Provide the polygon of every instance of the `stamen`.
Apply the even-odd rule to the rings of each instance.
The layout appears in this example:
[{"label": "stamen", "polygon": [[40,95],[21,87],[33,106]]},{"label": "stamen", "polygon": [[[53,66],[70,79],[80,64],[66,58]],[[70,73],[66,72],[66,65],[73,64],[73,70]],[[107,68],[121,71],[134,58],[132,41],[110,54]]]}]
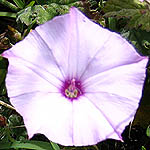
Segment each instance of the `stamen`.
[{"label": "stamen", "polygon": [[70,98],[76,98],[77,97],[79,93],[78,92],[78,88],[76,87],[76,83],[75,79],[72,79],[70,84],[66,90],[65,88],[65,95]]},{"label": "stamen", "polygon": [[65,91],[66,96],[70,98],[76,98],[78,94],[78,92],[76,88],[73,92],[70,92],[67,88]]}]

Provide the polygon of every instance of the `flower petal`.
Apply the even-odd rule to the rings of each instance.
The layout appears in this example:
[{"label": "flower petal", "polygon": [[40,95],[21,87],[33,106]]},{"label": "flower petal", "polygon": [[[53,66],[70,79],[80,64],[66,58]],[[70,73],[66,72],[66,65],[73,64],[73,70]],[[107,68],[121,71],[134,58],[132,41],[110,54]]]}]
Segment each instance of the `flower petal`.
[{"label": "flower petal", "polygon": [[[135,50],[131,44],[130,44],[124,39],[119,35],[115,33],[111,32],[110,31],[110,36],[108,40],[104,44],[104,45],[97,50],[97,52],[94,57],[91,57],[91,59],[88,64],[84,73],[82,74],[81,79],[84,80],[88,78],[98,74],[120,66],[126,65],[134,63],[137,63],[145,58],[147,58],[139,55]],[[98,36],[102,37],[101,35]],[[147,60],[148,62],[148,57]],[[144,67],[145,69],[145,66]]]},{"label": "flower petal", "polygon": [[53,56],[51,51],[37,33],[38,32],[34,31],[28,35],[25,39],[14,46],[8,51],[4,52],[3,56],[9,59],[9,63],[8,72],[6,80],[7,89],[8,91],[9,97],[14,96],[16,96],[24,93],[29,92],[44,90],[49,90],[49,92],[58,92],[58,87],[57,89],[55,88],[62,85],[63,76],[59,68],[56,63],[55,59]]},{"label": "flower petal", "polygon": [[[120,140],[121,138],[121,134],[127,124],[132,120],[135,113],[135,104],[137,108],[138,103],[134,104],[134,102],[124,98],[109,94],[105,93],[97,93],[94,95],[90,93],[89,93],[84,96],[83,96],[77,101],[73,101],[73,141],[74,145],[80,146],[85,145],[92,145],[104,140],[108,138],[111,138]],[[108,101],[112,98],[112,102]]]},{"label": "flower petal", "polygon": [[23,116],[25,125],[26,126],[29,137],[30,139],[34,134],[39,133],[46,135],[48,138],[54,142],[63,144],[64,145],[73,145],[72,140],[72,102],[67,99],[64,97],[59,93],[34,92],[32,93],[24,94],[16,97],[12,97],[11,99],[11,103],[15,106],[16,110]]},{"label": "flower petal", "polygon": [[[144,73],[146,72],[145,70],[148,59],[146,58],[145,58],[141,60],[141,61],[130,64],[120,66],[109,70],[102,73],[98,73],[97,75],[91,77],[86,80],[85,80],[83,85],[87,93],[93,93],[93,95],[96,93],[101,92],[105,92],[109,94],[113,94],[118,95],[121,97],[127,98],[131,100],[132,101],[139,102],[140,98],[141,98],[143,86],[146,74]],[[110,103],[112,101],[111,99]]]},{"label": "flower petal", "polygon": [[[94,111],[94,108],[98,111],[101,117],[101,118],[97,116],[97,120],[93,126],[96,129],[99,130],[99,139],[100,141],[104,140],[108,138],[119,139],[121,139],[121,134],[125,128],[125,126],[129,124],[129,122],[133,121],[134,116],[136,111],[136,109],[138,106],[138,102],[131,101],[131,100],[120,96],[107,93],[103,92],[92,94],[94,93],[87,93],[85,96],[92,105],[93,105],[93,109]],[[94,125],[99,122],[100,122],[99,127],[94,126]],[[89,111],[92,114],[93,111]],[[93,128],[91,127],[90,127],[91,129]],[[103,120],[102,118],[103,115]]]},{"label": "flower petal", "polygon": [[[79,78],[84,72],[86,68],[88,63],[90,63],[91,59],[96,56],[99,49],[103,50],[104,45],[113,33],[112,33],[96,24],[91,21],[75,8],[71,8],[70,13],[65,15],[54,18],[53,20],[46,23],[36,28],[36,30],[41,36],[47,44],[52,51],[61,69],[65,76],[69,78],[75,78],[73,77]],[[64,59],[61,58],[66,58]]]}]

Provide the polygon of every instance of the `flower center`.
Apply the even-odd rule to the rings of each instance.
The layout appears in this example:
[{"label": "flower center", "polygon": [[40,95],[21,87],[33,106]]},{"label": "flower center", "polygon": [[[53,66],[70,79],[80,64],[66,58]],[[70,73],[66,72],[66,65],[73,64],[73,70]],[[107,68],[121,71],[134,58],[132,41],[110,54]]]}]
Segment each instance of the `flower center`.
[{"label": "flower center", "polygon": [[72,79],[70,84],[66,90],[65,88],[65,95],[70,98],[76,98],[78,95],[78,90],[75,84],[76,84],[75,81],[75,79]]},{"label": "flower center", "polygon": [[70,99],[74,99],[79,98],[77,97],[83,94],[82,88],[81,90],[81,85],[80,81],[77,81],[73,78],[74,79],[65,81],[62,91],[64,96]]}]

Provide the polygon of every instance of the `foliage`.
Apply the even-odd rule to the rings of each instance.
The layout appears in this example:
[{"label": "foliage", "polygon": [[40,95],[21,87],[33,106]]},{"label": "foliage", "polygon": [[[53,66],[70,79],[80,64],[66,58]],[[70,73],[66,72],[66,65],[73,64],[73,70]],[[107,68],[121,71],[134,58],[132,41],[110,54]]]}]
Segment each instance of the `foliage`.
[{"label": "foliage", "polygon": [[148,4],[144,2],[142,3],[138,1],[140,0],[121,0],[123,1],[117,0],[109,0],[106,4],[104,11],[107,13],[104,16],[108,17],[113,16],[111,17],[122,18],[127,18],[128,22],[127,27],[129,29],[135,28],[136,29],[141,28],[143,30],[150,31],[150,24],[149,26],[150,20],[147,18],[150,18],[150,14],[149,7],[150,9],[150,4]]},{"label": "foliage", "polygon": [[[47,21],[51,19],[55,16],[67,13],[68,12],[70,7],[73,6],[80,6],[80,0],[79,2],[75,1],[70,2],[68,1],[65,2],[65,3],[57,1],[53,0],[54,1],[46,1],[45,5],[43,2],[42,3],[43,5],[39,5],[30,6],[24,9],[23,9],[17,13],[17,22],[21,21],[21,23],[23,23],[27,25],[28,26],[34,22],[35,20],[37,24],[42,24]],[[41,1],[38,1],[38,4],[40,4],[41,2]]]},{"label": "foliage", "polygon": [[149,138],[150,136],[150,124],[147,128],[146,133]]},{"label": "foliage", "polygon": [[52,146],[51,144],[47,142],[37,141],[25,141],[21,142],[19,141],[16,141],[12,142],[0,142],[0,145],[2,145],[0,148],[1,149],[9,149],[16,148],[14,149],[23,148],[37,150],[37,149],[40,150],[59,150],[59,148],[57,149],[53,147]]},{"label": "foliage", "polygon": [[[149,36],[150,38],[150,10],[149,12],[150,4],[147,2],[141,2],[138,0],[121,0],[123,1],[115,0],[109,0],[103,9],[104,13],[105,11],[104,17],[107,17],[109,21],[111,19],[112,21],[110,21],[110,25],[113,25],[113,29],[111,26],[110,29],[111,29],[121,33],[122,35],[123,36],[131,42],[136,47],[138,52],[142,55],[150,55],[150,46],[149,48],[150,41]],[[119,29],[118,27],[119,25]],[[120,27],[121,25],[121,29]]]}]

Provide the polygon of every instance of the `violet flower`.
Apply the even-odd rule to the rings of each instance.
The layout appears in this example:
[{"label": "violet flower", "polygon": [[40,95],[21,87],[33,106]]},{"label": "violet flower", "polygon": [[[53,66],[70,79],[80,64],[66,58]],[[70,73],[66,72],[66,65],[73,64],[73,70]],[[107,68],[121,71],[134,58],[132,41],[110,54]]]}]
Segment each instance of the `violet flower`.
[{"label": "violet flower", "polygon": [[121,139],[121,133],[133,118],[137,109],[142,93],[142,89],[145,77],[145,69],[148,59],[145,57],[141,57],[129,43],[119,35],[104,28],[91,21],[75,8],[71,8],[70,13],[56,17],[44,24],[39,26],[33,31],[22,41],[17,44],[3,54],[4,57],[8,58],[9,62],[8,72],[6,80],[6,84],[11,103],[22,116],[30,139],[36,133],[41,133],[48,137],[51,141],[64,145],[73,145],[78,146],[95,144],[108,138]]}]

